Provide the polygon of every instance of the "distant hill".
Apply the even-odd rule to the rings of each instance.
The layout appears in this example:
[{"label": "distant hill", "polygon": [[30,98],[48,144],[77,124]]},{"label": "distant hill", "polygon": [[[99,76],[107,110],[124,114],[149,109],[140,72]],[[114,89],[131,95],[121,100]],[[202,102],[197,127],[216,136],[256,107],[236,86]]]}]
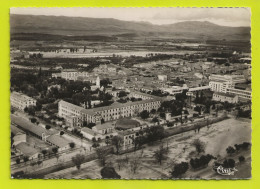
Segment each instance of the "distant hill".
[{"label": "distant hill", "polygon": [[10,15],[11,34],[24,33],[33,33],[72,36],[108,36],[131,37],[145,36],[146,37],[152,36],[169,37],[177,37],[190,38],[209,39],[244,40],[250,40],[250,27],[230,27],[217,25],[209,22],[189,21],[166,25],[156,25],[146,22],[139,22],[125,21],[109,18],[94,18],[76,17],[54,16],[50,16],[20,15]]}]

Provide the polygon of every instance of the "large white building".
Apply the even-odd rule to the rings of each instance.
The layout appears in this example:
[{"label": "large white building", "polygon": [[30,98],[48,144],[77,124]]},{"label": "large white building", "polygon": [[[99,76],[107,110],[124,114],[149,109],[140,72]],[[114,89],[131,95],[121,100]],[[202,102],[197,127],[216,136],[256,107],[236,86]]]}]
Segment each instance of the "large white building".
[{"label": "large white building", "polygon": [[28,96],[21,93],[16,92],[12,92],[10,96],[11,106],[17,108],[21,110],[23,110],[27,107],[32,106],[36,106],[36,100]]},{"label": "large white building", "polygon": [[247,90],[244,90],[232,88],[228,88],[227,91],[227,93],[231,94],[236,95],[240,98],[242,99],[251,100],[251,91]]},{"label": "large white building", "polygon": [[209,81],[210,79],[209,85],[212,91],[225,93],[227,92],[227,88],[233,88],[235,84],[239,83],[243,83],[246,82],[246,81],[243,75],[219,75],[213,74],[209,76]]},{"label": "large white building", "polygon": [[238,101],[238,96],[236,95],[224,93],[219,92],[215,92],[213,95],[213,100],[222,102],[237,103]]},{"label": "large white building", "polygon": [[231,82],[227,81],[228,82],[216,81],[211,81],[209,82],[209,86],[211,90],[212,91],[226,93],[228,88],[234,87],[233,86],[233,84]]},{"label": "large white building", "polygon": [[59,116],[64,118],[66,120],[66,124],[73,127],[76,126],[82,126],[84,122],[91,123],[100,123],[102,119],[105,121],[110,121],[115,120],[126,117],[130,117],[136,115],[136,114],[141,112],[146,109],[149,113],[152,109],[156,109],[156,110],[160,107],[161,103],[161,99],[148,99],[148,100],[129,102],[122,104],[116,104],[108,106],[95,108],[91,109],[86,109],[64,101],[62,99],[59,103]]},{"label": "large white building", "polygon": [[78,79],[78,77],[88,77],[88,72],[80,72],[76,70],[72,69],[65,69],[67,70],[63,70],[61,73],[61,78],[63,78],[67,80],[72,80],[74,81]]}]

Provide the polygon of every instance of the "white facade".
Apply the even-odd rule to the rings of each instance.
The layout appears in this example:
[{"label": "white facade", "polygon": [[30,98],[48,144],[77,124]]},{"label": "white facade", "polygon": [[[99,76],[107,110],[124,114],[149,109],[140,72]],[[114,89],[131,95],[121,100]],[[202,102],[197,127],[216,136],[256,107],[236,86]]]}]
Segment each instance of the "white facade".
[{"label": "white facade", "polygon": [[244,83],[246,81],[243,75],[219,75],[213,74],[209,76],[209,80],[210,79],[209,85],[212,91],[219,92],[221,92],[226,93],[228,88],[233,88],[233,86],[237,83]]},{"label": "white facade", "polygon": [[78,79],[78,77],[88,77],[89,73],[88,75],[88,72],[79,72],[76,70],[63,70],[61,73],[61,78],[63,78],[67,80],[72,80],[74,81]]},{"label": "white facade", "polygon": [[136,132],[134,131],[124,131],[120,133],[119,132],[119,136],[121,136],[123,140],[122,149],[125,150],[132,148],[134,146],[133,142],[136,137]]},{"label": "white facade", "polygon": [[236,95],[240,98],[244,99],[251,100],[251,91],[238,89],[232,88],[228,88],[227,91],[227,93],[231,94]]},{"label": "white facade", "polygon": [[78,72],[75,70],[65,70],[61,72],[61,78],[63,78],[67,80],[75,80],[73,81],[77,80],[78,76]]},{"label": "white facade", "polygon": [[158,75],[158,79],[161,81],[167,81],[168,78],[167,75]]},{"label": "white facade", "polygon": [[[148,100],[139,101],[124,103],[126,104],[120,104],[102,107],[90,109],[86,109],[64,101],[60,101],[59,104],[59,116],[65,118],[65,120],[69,122],[74,124],[74,126],[82,126],[83,122],[85,121],[88,123],[92,122],[93,123],[99,123],[102,118],[105,122],[108,121],[116,120],[121,118],[134,116],[138,113],[143,112],[141,111],[146,110],[149,112],[153,109],[157,110],[160,106],[161,105],[161,101],[157,99],[150,99]],[[72,122],[68,120],[72,119]]]},{"label": "white facade", "polygon": [[36,106],[36,100],[32,98],[21,93],[16,92],[12,92],[10,97],[11,105],[12,106],[21,110],[24,110],[25,107],[34,106]]},{"label": "white facade", "polygon": [[218,93],[214,93],[213,96],[213,100],[222,102],[237,103],[238,101],[238,96],[224,93],[222,93],[216,92]]},{"label": "white facade", "polygon": [[227,92],[227,88],[231,88],[233,86],[231,82],[223,82],[215,81],[211,81],[209,82],[209,86],[211,90],[211,91],[218,92],[226,93]]}]

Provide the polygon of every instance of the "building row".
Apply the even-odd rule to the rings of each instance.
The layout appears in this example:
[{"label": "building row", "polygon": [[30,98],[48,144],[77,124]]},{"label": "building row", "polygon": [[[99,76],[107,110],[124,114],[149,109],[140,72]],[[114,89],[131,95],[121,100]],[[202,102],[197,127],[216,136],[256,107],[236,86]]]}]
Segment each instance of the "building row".
[{"label": "building row", "polygon": [[[57,147],[58,151],[62,151],[66,150],[70,148],[69,143],[71,143],[72,142],[59,135],[59,132],[56,130],[48,130],[40,126],[38,126],[23,118],[12,115],[11,116],[11,122],[13,126],[11,128],[15,135],[14,141],[14,145],[21,142],[26,142],[22,140],[26,137],[23,134],[25,133],[40,139],[52,146]],[[18,128],[20,132],[15,131],[14,128],[15,127],[17,131]]]},{"label": "building row", "polygon": [[147,100],[131,102],[114,104],[109,106],[101,107],[90,109],[85,109],[81,107],[67,102],[62,100],[59,103],[58,109],[59,109],[58,115],[66,120],[66,124],[73,127],[76,126],[82,126],[84,122],[89,123],[100,123],[102,119],[104,122],[109,121],[115,120],[126,117],[131,117],[145,110],[149,112],[153,109],[157,110],[160,106],[161,104],[161,100],[159,99],[147,99]]},{"label": "building row", "polygon": [[75,81],[78,80],[78,77],[84,77],[82,78],[87,77],[89,76],[88,72],[79,72],[78,70],[72,69],[65,69],[67,70],[63,70],[61,73],[61,78],[63,78],[67,80],[71,80]]}]

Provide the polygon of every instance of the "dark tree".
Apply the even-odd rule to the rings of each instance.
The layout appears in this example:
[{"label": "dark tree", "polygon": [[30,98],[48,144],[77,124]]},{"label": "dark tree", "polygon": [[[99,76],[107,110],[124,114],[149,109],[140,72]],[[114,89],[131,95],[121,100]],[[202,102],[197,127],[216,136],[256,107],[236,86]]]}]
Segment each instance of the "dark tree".
[{"label": "dark tree", "polygon": [[96,150],[97,158],[99,159],[101,166],[105,166],[106,162],[106,157],[108,153],[103,149],[101,148],[97,148]]},{"label": "dark tree", "polygon": [[58,149],[59,148],[55,147],[53,149],[52,147],[52,151],[54,154],[58,153]]},{"label": "dark tree", "polygon": [[47,151],[48,150],[44,149],[41,151],[41,154],[42,152],[44,159],[47,153]]},{"label": "dark tree", "polygon": [[162,160],[166,159],[165,153],[166,154],[167,153],[167,149],[163,148],[163,146],[160,146],[160,148],[154,152],[154,156],[158,163],[161,165],[162,161]]},{"label": "dark tree", "polygon": [[231,159],[228,159],[223,162],[223,167],[228,168],[234,168],[235,166],[235,160]]},{"label": "dark tree", "polygon": [[164,119],[165,117],[165,113],[163,112],[162,111],[159,115],[160,117]]},{"label": "dark tree", "polygon": [[32,116],[35,116],[35,111],[36,111],[34,106],[29,106],[27,109],[28,114]]},{"label": "dark tree", "polygon": [[177,178],[182,176],[187,171],[189,167],[189,164],[186,162],[182,162],[180,163],[175,165],[172,171],[170,172],[173,178]]},{"label": "dark tree", "polygon": [[118,94],[118,96],[119,98],[127,96],[127,92],[124,91],[120,91]]},{"label": "dark tree", "polygon": [[80,170],[81,166],[81,165],[85,160],[85,156],[80,154],[75,155],[77,156],[72,157],[72,161],[78,170]]},{"label": "dark tree", "polygon": [[132,173],[135,174],[136,173],[138,168],[140,164],[140,159],[135,157],[130,161],[130,168]]},{"label": "dark tree", "polygon": [[147,139],[147,141],[152,142],[158,140],[160,140],[164,138],[165,134],[164,128],[161,126],[152,126],[154,127],[150,127],[145,130]]},{"label": "dark tree", "polygon": [[16,159],[16,163],[19,164],[20,164],[20,159],[18,159],[20,158]]},{"label": "dark tree", "polygon": [[203,153],[201,152],[205,152],[205,143],[198,139],[195,139],[192,144],[195,148],[198,154]]},{"label": "dark tree", "polygon": [[229,146],[226,150],[226,152],[230,155],[235,153],[236,151],[233,147]]},{"label": "dark tree", "polygon": [[37,119],[35,118],[31,118],[31,122],[34,123],[38,122],[37,121]]},{"label": "dark tree", "polygon": [[112,145],[114,145],[116,149],[117,153],[118,155],[119,153],[119,151],[122,145],[123,141],[123,139],[122,138],[118,136],[114,136],[111,141],[112,143]]},{"label": "dark tree", "polygon": [[94,142],[92,146],[93,148],[97,148],[101,145],[97,142]]},{"label": "dark tree", "polygon": [[48,131],[51,127],[50,125],[46,125],[45,127]]},{"label": "dark tree", "polygon": [[101,175],[103,179],[119,179],[122,177],[119,175],[118,174],[113,167],[103,167],[101,170]]},{"label": "dark tree", "polygon": [[70,142],[72,143],[69,143],[70,148],[73,149],[75,147],[75,143],[74,142]]},{"label": "dark tree", "polygon": [[110,137],[108,136],[105,137],[105,142],[107,146],[108,146],[108,145],[110,142]]},{"label": "dark tree", "polygon": [[192,166],[192,168],[196,169],[204,167],[206,167],[208,164],[212,159],[216,159],[216,158],[209,154],[205,155],[203,155],[199,158],[197,158],[193,159],[193,157],[190,161],[190,165]]},{"label": "dark tree", "polygon": [[243,156],[239,156],[239,161],[240,163],[245,161],[245,157]]},{"label": "dark tree", "polygon": [[159,119],[156,117],[155,116],[152,120],[152,122],[157,123],[159,122]]},{"label": "dark tree", "polygon": [[145,110],[140,113],[140,117],[143,119],[147,119],[149,116],[149,112],[146,110]]},{"label": "dark tree", "polygon": [[28,156],[24,156],[23,159],[23,160],[26,164],[27,161],[29,161],[29,157]]}]

